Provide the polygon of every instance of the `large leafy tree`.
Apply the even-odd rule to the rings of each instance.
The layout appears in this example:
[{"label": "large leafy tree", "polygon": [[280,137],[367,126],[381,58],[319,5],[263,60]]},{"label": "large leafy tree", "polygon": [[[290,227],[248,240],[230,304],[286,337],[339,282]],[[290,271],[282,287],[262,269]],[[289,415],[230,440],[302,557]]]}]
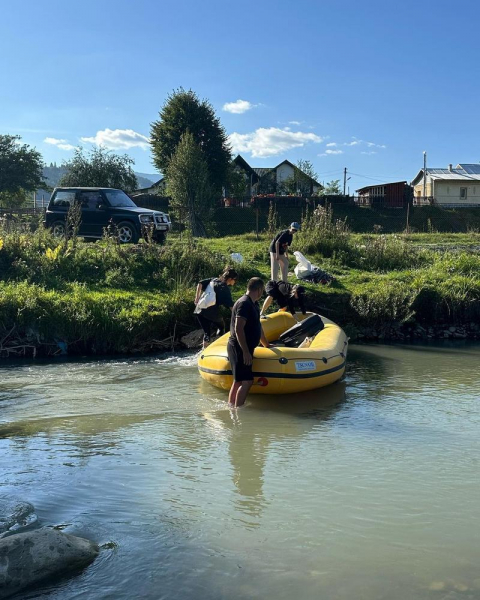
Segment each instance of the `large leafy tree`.
[{"label": "large leafy tree", "polygon": [[43,160],[40,153],[26,144],[22,144],[20,136],[6,135],[0,135],[0,193],[12,197],[22,197],[25,191],[33,191],[45,185],[42,174],[43,168]]},{"label": "large leafy tree", "polygon": [[184,224],[195,237],[206,237],[205,220],[208,216],[212,206],[211,197],[212,192],[210,183],[207,163],[203,153],[192,134],[187,132],[181,136],[179,143],[166,169],[167,181],[167,190],[171,198],[170,206],[178,220]]},{"label": "large leafy tree", "polygon": [[162,172],[167,174],[170,161],[174,155],[181,138],[187,131],[193,136],[194,140],[201,150],[207,165],[210,182],[217,194],[226,181],[231,155],[226,132],[211,105],[207,100],[200,100],[194,91],[181,88],[169,95],[159,114],[159,119],[151,124],[151,142],[154,165]]},{"label": "large leafy tree", "polygon": [[102,147],[94,147],[89,153],[85,153],[84,149],[79,147],[75,151],[73,158],[69,161],[64,161],[63,166],[68,170],[61,178],[58,185],[70,187],[82,186],[93,187],[109,187],[121,189],[128,192],[137,188],[137,180],[132,167],[134,160],[127,155],[118,155],[111,152]]}]

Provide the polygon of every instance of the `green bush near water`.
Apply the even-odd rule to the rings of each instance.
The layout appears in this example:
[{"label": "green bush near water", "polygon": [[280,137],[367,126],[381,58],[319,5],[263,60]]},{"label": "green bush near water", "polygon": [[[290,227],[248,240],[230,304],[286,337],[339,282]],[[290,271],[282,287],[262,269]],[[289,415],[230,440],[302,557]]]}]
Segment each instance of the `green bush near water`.
[{"label": "green bush near water", "polygon": [[[234,291],[235,298],[243,293],[246,281],[254,275],[269,279],[269,237],[251,234],[206,240],[181,239],[171,236],[167,245],[141,244],[134,246],[120,246],[109,238],[95,244],[78,243],[60,243],[42,229],[26,233],[11,228],[7,231],[0,229],[0,354],[15,339],[26,346],[28,355],[34,347],[44,354],[58,351],[58,342],[66,342],[70,353],[105,353],[145,351],[158,348],[158,342],[185,333],[197,325],[192,314],[195,284],[200,279],[217,275],[229,264],[231,252],[241,252],[246,260],[239,266],[240,280]],[[371,327],[380,330],[407,322],[429,325],[441,322],[449,324],[478,322],[480,318],[480,259],[478,254],[431,249],[427,245],[442,238],[429,236],[423,247],[414,235],[359,235],[351,233],[345,223],[339,225],[327,211],[314,220],[313,214],[300,234],[296,234],[293,247],[303,250],[314,263],[333,274],[337,280],[329,287],[307,284],[309,305],[352,331],[360,327]],[[478,234],[462,235],[460,243],[478,243]],[[455,244],[455,237],[449,233],[448,244]]]}]

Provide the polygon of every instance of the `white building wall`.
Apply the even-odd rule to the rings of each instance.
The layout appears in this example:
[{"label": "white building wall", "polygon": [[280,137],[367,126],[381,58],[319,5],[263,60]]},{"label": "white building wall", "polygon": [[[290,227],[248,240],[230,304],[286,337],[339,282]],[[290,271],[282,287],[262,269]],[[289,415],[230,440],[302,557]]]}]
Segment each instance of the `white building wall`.
[{"label": "white building wall", "polygon": [[280,184],[287,179],[294,176],[294,170],[292,166],[286,163],[284,163],[279,166],[276,170],[276,178],[277,184]]},{"label": "white building wall", "polygon": [[[435,180],[433,188],[435,200],[438,205],[449,205],[453,206],[472,205],[476,205],[480,206],[480,180],[473,182],[448,180],[450,181],[443,181]],[[466,188],[466,198],[461,196],[461,188]]]}]

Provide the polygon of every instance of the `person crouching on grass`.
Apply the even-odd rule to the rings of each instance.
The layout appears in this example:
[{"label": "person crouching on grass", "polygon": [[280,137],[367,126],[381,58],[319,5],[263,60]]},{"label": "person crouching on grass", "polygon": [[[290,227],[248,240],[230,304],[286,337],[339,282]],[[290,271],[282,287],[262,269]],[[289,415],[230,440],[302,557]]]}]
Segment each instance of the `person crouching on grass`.
[{"label": "person crouching on grass", "polygon": [[213,281],[213,285],[216,296],[216,301],[214,305],[203,309],[197,314],[198,321],[204,332],[203,345],[204,349],[211,343],[211,334],[212,326],[214,326],[217,335],[225,333],[225,325],[218,308],[222,305],[228,308],[232,308],[234,304],[232,298],[231,293],[229,288],[235,284],[238,278],[238,274],[236,270],[228,267],[218,278],[210,279],[204,279],[198,283],[194,302],[196,306],[201,295],[205,290],[210,282]]},{"label": "person crouching on grass", "polygon": [[232,310],[230,333],[230,337],[227,344],[227,351],[233,374],[233,382],[229,394],[229,407],[238,408],[244,404],[249,391],[253,383],[253,374],[252,367],[254,350],[258,345],[260,341],[265,348],[269,346],[260,322],[260,310],[257,301],[262,297],[264,290],[264,282],[256,276],[248,281],[246,293],[241,298],[237,300]]},{"label": "person crouching on grass", "polygon": [[306,315],[305,302],[305,290],[304,286],[291,284],[283,281],[273,281],[271,280],[267,282],[265,290],[267,295],[261,311],[261,317],[266,316],[264,314],[274,300],[278,305],[280,310],[285,312],[287,308],[297,322],[298,320],[295,313],[295,302],[296,300],[303,315]]}]

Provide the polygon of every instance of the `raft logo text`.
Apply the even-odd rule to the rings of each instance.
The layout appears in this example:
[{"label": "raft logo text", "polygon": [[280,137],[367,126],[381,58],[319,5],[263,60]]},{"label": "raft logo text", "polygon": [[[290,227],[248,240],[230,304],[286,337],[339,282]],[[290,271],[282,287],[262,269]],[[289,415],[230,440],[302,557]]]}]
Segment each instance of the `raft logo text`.
[{"label": "raft logo text", "polygon": [[299,372],[313,370],[315,369],[315,361],[311,360],[313,361],[296,361],[295,363],[296,371]]}]

